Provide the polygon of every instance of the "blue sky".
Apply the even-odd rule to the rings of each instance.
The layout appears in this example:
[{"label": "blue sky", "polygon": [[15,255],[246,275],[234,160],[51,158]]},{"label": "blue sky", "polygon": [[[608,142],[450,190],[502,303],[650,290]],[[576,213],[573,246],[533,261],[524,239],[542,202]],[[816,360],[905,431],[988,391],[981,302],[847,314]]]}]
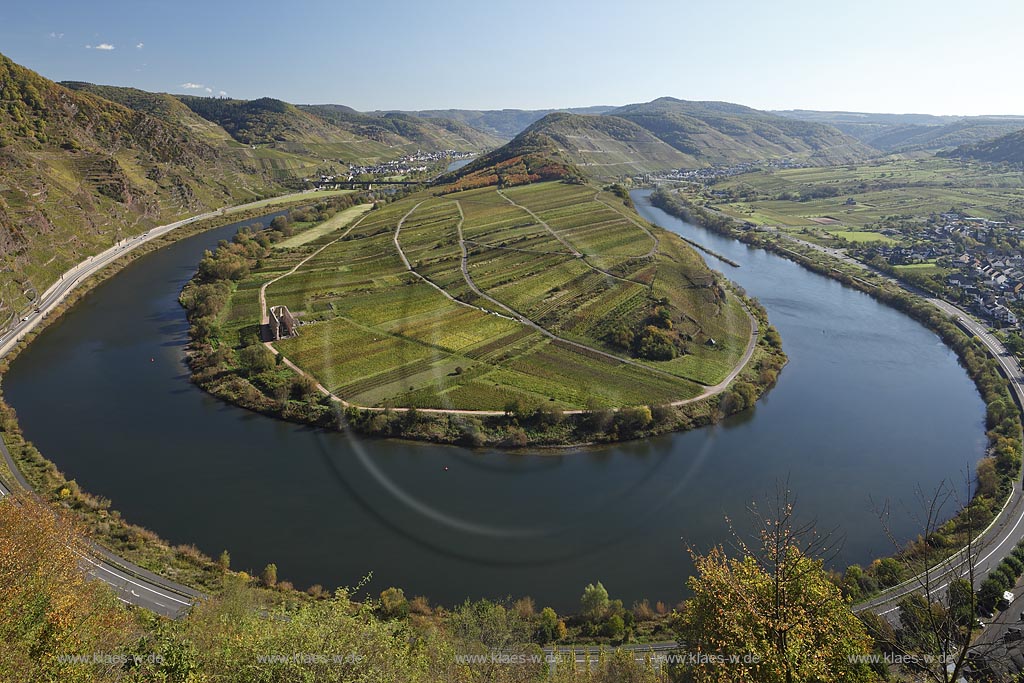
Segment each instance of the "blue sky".
[{"label": "blue sky", "polygon": [[1022,0],[863,0],[839,3],[831,0],[591,1],[440,2],[252,1],[103,2],[6,0],[0,8],[0,52],[54,80],[81,80],[161,91],[252,98],[266,95],[298,103],[341,103],[360,109],[492,108],[549,108],[648,101],[660,96],[730,101],[765,109],[797,108],[947,114],[1024,114],[1024,53],[1020,40],[1024,9]]}]

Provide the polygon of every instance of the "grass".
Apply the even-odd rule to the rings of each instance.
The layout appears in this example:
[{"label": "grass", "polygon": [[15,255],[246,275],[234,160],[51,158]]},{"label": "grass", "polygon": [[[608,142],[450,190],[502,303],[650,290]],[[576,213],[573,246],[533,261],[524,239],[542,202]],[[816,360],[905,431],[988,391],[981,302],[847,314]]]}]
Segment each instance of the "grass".
[{"label": "grass", "polygon": [[838,230],[831,230],[826,228],[826,231],[832,235],[850,242],[861,243],[871,242],[896,243],[897,241],[888,236],[876,232],[864,231]]},{"label": "grass", "polygon": [[291,248],[301,246],[318,239],[342,228],[346,227],[357,218],[372,208],[372,204],[358,204],[336,214],[326,221],[292,236],[276,244],[276,248]]},{"label": "grass", "polygon": [[[303,202],[308,202],[319,198],[349,194],[353,190],[320,190],[313,194],[300,194],[293,196],[278,198],[273,197],[258,201],[247,207],[248,210],[274,205],[286,205]],[[232,208],[227,210],[227,213],[231,213],[237,209]]]},{"label": "grass", "polygon": [[921,263],[893,266],[897,273],[911,272],[926,275],[931,275],[939,273],[949,273],[952,269],[940,267],[933,262],[923,262]]},{"label": "grass", "polygon": [[[373,209],[345,238],[329,243],[354,216],[334,218],[286,240],[238,286],[220,322],[229,333],[249,333],[258,313],[257,288],[308,257],[296,272],[267,287],[268,304],[284,304],[304,322],[297,337],[276,342],[279,351],[338,395],[360,405],[503,410],[511,401],[577,410],[593,404],[620,406],[674,401],[698,395],[703,385],[719,382],[735,365],[750,334],[749,320],[734,297],[719,299],[717,278],[691,248],[669,232],[659,231],[661,249],[653,256],[654,238],[628,213],[612,207],[622,200],[587,186],[546,183],[507,190],[509,202],[491,187],[438,197],[423,193]],[[609,344],[616,326],[640,326],[659,304],[671,308],[679,330],[694,339],[690,354],[672,361],[629,362],[627,351]],[[506,306],[560,337],[586,346],[585,350],[547,337],[516,319]],[[495,301],[475,293],[463,273],[459,233],[460,220],[468,256],[467,267],[471,283]],[[400,259],[394,236],[401,220],[398,244],[416,273],[410,272]],[[560,239],[587,255],[580,259]],[[701,343],[709,337],[719,343],[714,349]]]}]

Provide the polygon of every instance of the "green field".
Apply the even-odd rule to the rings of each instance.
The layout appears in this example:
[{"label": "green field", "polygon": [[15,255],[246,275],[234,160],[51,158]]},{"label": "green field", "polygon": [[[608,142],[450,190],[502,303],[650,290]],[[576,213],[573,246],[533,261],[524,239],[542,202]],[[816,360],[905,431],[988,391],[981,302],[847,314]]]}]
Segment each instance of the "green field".
[{"label": "green field", "polygon": [[336,214],[329,219],[317,225],[292,236],[275,244],[279,248],[290,248],[304,245],[347,226],[357,218],[372,208],[372,204],[358,204]]},{"label": "green field", "polygon": [[[271,284],[266,291],[268,305],[285,304],[303,322],[298,337],[276,341],[277,349],[337,395],[358,405],[461,409],[502,410],[514,402],[570,409],[664,403],[693,397],[726,377],[742,355],[750,335],[750,320],[738,301],[692,249],[674,235],[640,222],[616,197],[590,186],[544,183],[498,191],[487,188],[437,197],[423,193],[370,210],[346,233],[356,216],[347,212],[289,238],[240,283],[223,315],[222,326],[229,336],[250,334],[259,318],[258,288],[299,264],[295,272]],[[633,329],[641,336],[661,309],[658,324],[675,343],[676,358],[655,361],[617,339],[614,332]]]},{"label": "green field", "polygon": [[876,232],[868,231],[834,230],[826,228],[826,232],[839,238],[851,242],[859,243],[868,242],[873,242],[894,243],[897,241],[888,236]]},{"label": "green field", "polygon": [[774,170],[739,175],[715,184],[712,189],[733,196],[711,200],[714,208],[741,220],[775,226],[791,231],[810,230],[826,238],[830,235],[853,242],[894,241],[876,232],[884,225],[898,223],[902,226],[922,225],[929,216],[957,208],[968,215],[995,220],[1024,213],[1024,172],[955,160],[928,158],[912,160],[889,160],[868,165]]}]

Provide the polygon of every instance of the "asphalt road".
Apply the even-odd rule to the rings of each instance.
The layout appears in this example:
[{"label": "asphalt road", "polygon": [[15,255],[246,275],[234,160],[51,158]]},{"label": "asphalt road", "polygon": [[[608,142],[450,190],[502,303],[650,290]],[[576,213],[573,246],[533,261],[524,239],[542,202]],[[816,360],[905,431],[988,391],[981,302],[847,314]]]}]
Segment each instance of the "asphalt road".
[{"label": "asphalt road", "polygon": [[[83,567],[91,576],[106,582],[114,588],[122,601],[171,617],[182,616],[202,594],[147,571],[93,544],[94,556],[82,557]],[[83,262],[68,271],[39,298],[36,311],[26,316],[0,338],[0,359],[4,356],[29,332],[41,323],[44,317],[84,280],[118,258],[150,240],[155,239],[185,225],[224,213],[224,208],[155,228],[142,235],[126,240]],[[990,528],[983,534],[977,545],[980,549],[978,585],[988,570],[995,567],[1009,553],[1024,534],[1024,497],[1019,479],[1015,484],[1009,501]],[[937,299],[928,300],[949,315],[958,317],[960,323],[981,339],[1001,365],[1019,404],[1024,405],[1024,374],[1016,360],[986,328],[957,307]],[[870,610],[883,615],[895,611],[900,599],[920,588],[916,577],[856,607],[856,611]],[[942,581],[957,576],[961,565],[953,563],[932,575],[932,580],[941,582],[941,590],[949,581]],[[31,491],[1,440],[0,451],[21,485]],[[8,487],[0,481],[0,495],[10,494]],[[243,205],[230,210],[239,211],[252,205]],[[849,261],[848,255],[830,254]],[[805,243],[822,251],[827,249]]]},{"label": "asphalt road", "polygon": [[[260,201],[209,212],[154,228],[145,233],[132,238],[128,238],[94,256],[89,257],[63,274],[54,284],[49,287],[35,303],[35,309],[25,314],[9,329],[0,334],[0,358],[4,357],[27,333],[39,325],[47,313],[67,297],[80,283],[114,261],[149,241],[161,237],[174,230],[189,224],[221,215],[239,212],[264,203]],[[307,191],[277,198],[281,199],[308,193]]]},{"label": "asphalt road", "polygon": [[[185,614],[196,601],[204,597],[202,593],[146,570],[124,559],[95,543],[90,543],[90,552],[81,556],[80,565],[89,576],[111,585],[122,602],[148,609],[163,616],[177,618]],[[101,253],[88,258],[63,274],[36,302],[36,308],[0,336],[0,358],[6,356],[24,336],[42,323],[43,319],[77,287],[95,273],[143,244],[191,223],[224,214],[236,213],[263,203],[262,201],[213,211],[154,228],[141,235],[124,240]],[[19,470],[4,442],[0,438],[0,453],[17,482],[0,482],[0,497],[11,494],[10,486],[17,485],[28,491],[33,490]]]},{"label": "asphalt road", "polygon": [[[178,618],[186,614],[195,601],[204,596],[199,592],[148,571],[121,558],[95,543],[89,542],[89,552],[81,555],[79,565],[89,577],[104,581],[113,588],[119,599],[123,602],[148,609],[163,616]],[[0,451],[8,467],[18,480],[18,485],[27,490],[31,489],[14,462],[5,444],[0,439]],[[9,495],[11,491],[7,483],[0,481],[0,497]]]},{"label": "asphalt road", "polygon": [[[913,294],[921,297],[955,320],[961,327],[980,339],[999,364],[1003,375],[1007,378],[1013,396],[1019,407],[1024,407],[1024,374],[1017,360],[989,330],[988,326],[980,322],[958,307],[946,301],[932,297],[920,290],[905,285],[887,274],[876,271],[838,250],[824,247],[785,234],[787,240],[798,243],[880,276]],[[974,589],[978,590],[990,570],[994,568],[1009,554],[1024,535],[1024,494],[1019,477],[1014,483],[1010,496],[1001,512],[975,543],[976,563]],[[921,590],[921,574],[886,591],[872,599],[854,606],[854,612],[871,611],[884,616],[895,616],[899,601],[909,594]],[[965,575],[965,560],[959,556],[930,570],[929,581],[935,594],[940,595],[947,588],[950,581]]]}]

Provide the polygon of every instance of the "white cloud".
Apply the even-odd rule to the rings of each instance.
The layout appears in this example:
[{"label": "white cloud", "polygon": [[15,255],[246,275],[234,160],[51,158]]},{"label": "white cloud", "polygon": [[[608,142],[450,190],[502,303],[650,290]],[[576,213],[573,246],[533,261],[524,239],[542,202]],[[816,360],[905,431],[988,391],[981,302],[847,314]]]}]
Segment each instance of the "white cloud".
[{"label": "white cloud", "polygon": [[203,89],[208,93],[212,93],[213,91],[211,88],[207,87]]},{"label": "white cloud", "polygon": [[198,90],[205,89],[205,86],[201,84],[190,82],[185,82],[187,83],[182,83],[180,87],[185,88],[183,89]]},{"label": "white cloud", "polygon": [[228,94],[226,91],[222,90],[219,91],[218,92],[218,96],[222,97],[226,97],[229,95]]},{"label": "white cloud", "polygon": [[141,49],[144,47],[144,43],[142,42],[140,42],[135,45],[136,49]]},{"label": "white cloud", "polygon": [[64,37],[64,33],[50,32],[48,36],[52,39],[61,39]]},{"label": "white cloud", "polygon": [[114,45],[106,43],[102,43],[97,45],[93,46],[89,44],[85,45],[85,49],[93,49],[103,51],[111,51],[115,49]]}]

